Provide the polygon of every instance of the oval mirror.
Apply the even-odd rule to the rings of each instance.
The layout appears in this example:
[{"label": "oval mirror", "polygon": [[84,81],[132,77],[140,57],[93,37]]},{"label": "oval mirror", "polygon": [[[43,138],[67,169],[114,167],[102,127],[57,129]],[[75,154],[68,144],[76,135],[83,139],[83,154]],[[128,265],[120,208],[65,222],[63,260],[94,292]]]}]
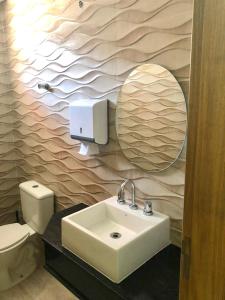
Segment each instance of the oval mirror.
[{"label": "oval mirror", "polygon": [[120,146],[125,156],[133,164],[149,172],[158,172],[166,169],[176,161],[182,151],[186,134],[187,119],[186,102],[181,87],[173,75],[168,70],[161,66],[154,64],[144,64],[133,70],[126,80],[120,91],[116,112],[116,130]]}]

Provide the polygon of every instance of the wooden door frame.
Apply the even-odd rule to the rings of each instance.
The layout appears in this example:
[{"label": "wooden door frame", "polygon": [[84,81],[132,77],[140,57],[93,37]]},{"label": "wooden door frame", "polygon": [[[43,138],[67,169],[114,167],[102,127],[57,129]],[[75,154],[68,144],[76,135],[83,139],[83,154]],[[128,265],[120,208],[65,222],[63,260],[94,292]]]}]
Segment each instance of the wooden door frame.
[{"label": "wooden door frame", "polygon": [[192,54],[188,127],[187,156],[183,231],[183,243],[181,263],[180,286],[180,300],[225,300],[225,0],[195,0],[194,8]]}]

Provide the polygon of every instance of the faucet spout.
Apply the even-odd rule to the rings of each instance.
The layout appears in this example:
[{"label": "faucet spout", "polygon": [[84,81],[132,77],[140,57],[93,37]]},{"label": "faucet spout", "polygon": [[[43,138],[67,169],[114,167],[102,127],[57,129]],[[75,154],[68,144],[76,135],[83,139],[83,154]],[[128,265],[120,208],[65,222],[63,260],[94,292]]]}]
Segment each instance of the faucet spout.
[{"label": "faucet spout", "polygon": [[138,207],[136,203],[136,197],[135,190],[135,186],[133,182],[133,181],[130,180],[130,182],[132,190],[132,200],[129,206],[131,209],[136,210],[138,209]]},{"label": "faucet spout", "polygon": [[132,180],[128,179],[124,180],[126,181],[123,181],[120,187],[120,189],[118,193],[118,197],[117,202],[120,204],[124,204],[126,203],[125,199],[125,195],[124,190],[127,184],[130,183],[132,191],[132,197],[131,204],[128,206],[132,209],[136,209],[134,210],[138,209],[138,207],[136,203],[135,194],[135,186]]},{"label": "faucet spout", "polygon": [[125,198],[125,196],[124,189],[128,181],[128,179],[124,181],[123,181],[120,187],[120,189],[118,193],[118,197],[117,202],[120,204],[124,204],[126,203]]}]

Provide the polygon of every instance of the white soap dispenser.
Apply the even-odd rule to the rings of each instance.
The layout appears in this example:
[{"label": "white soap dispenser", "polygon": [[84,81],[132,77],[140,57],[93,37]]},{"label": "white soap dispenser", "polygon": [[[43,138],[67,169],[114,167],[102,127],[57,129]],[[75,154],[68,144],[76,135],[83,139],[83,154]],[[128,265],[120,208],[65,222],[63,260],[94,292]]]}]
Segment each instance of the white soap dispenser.
[{"label": "white soap dispenser", "polygon": [[69,108],[70,122],[70,134],[71,138],[77,139],[81,141],[81,147],[79,153],[85,155],[91,155],[99,153],[98,144],[103,145],[108,143],[108,100],[78,100],[71,103]]}]

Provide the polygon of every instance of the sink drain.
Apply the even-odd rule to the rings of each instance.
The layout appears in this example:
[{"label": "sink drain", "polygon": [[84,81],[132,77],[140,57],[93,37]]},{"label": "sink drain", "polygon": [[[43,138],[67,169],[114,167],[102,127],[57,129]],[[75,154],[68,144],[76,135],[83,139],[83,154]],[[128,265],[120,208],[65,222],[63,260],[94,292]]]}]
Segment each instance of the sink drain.
[{"label": "sink drain", "polygon": [[122,235],[118,232],[112,232],[110,235],[111,238],[116,239],[120,238]]}]

